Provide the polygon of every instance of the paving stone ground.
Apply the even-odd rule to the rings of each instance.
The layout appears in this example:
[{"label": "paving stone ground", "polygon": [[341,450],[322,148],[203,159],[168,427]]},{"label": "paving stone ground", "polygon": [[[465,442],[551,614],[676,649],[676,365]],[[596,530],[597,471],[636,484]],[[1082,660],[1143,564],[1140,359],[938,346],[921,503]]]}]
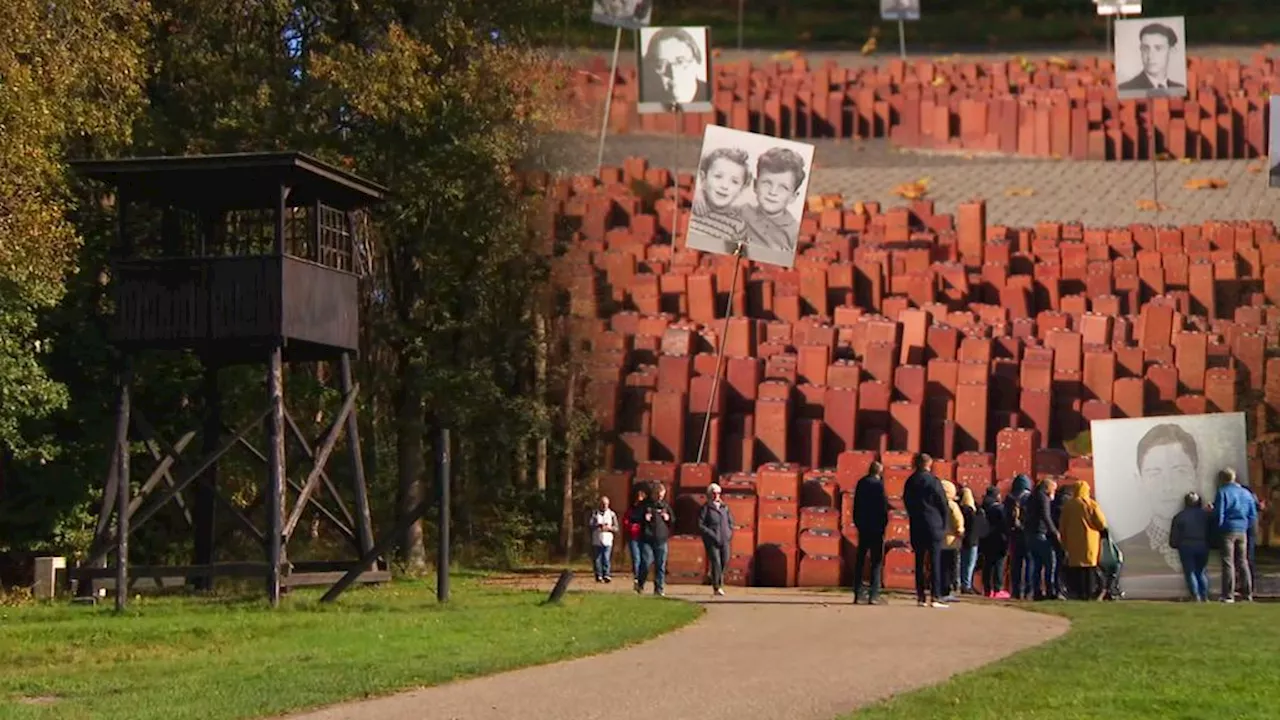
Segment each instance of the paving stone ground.
[{"label": "paving stone ground", "polygon": [[[1148,161],[1090,162],[902,151],[883,140],[858,141],[821,139],[814,141],[816,169],[809,193],[840,193],[848,201],[876,201],[887,207],[906,203],[892,191],[898,185],[929,177],[929,194],[939,212],[954,212],[956,204],[977,198],[988,200],[988,223],[1022,227],[1041,221],[1082,222],[1089,226],[1122,226],[1137,222],[1157,222],[1156,213],[1138,209],[1139,200],[1153,200],[1153,163]],[[1280,219],[1280,189],[1268,189],[1263,159],[1247,160],[1154,163],[1160,203],[1167,206],[1158,216],[1159,223],[1195,223],[1212,220]],[[675,137],[621,135],[606,139],[605,164],[618,165],[628,156],[645,156],[654,164],[690,172],[696,167],[701,138],[681,137],[678,150]],[[539,162],[557,172],[594,173],[598,140],[589,136],[563,134],[546,139]],[[1227,181],[1225,189],[1192,191],[1183,186],[1188,180],[1213,177]],[[1011,196],[1011,190],[1034,190],[1030,197]]]},{"label": "paving stone ground", "polygon": [[[705,605],[707,613],[689,626],[637,646],[605,654],[509,672],[291,716],[293,720],[490,720],[517,718],[564,720],[695,718],[706,720],[826,720],[894,695],[930,685],[1064,634],[1069,627],[1066,619],[977,602],[955,604],[947,609],[918,608],[913,601],[894,599],[888,606],[852,606],[848,594],[740,588],[721,598],[711,598],[708,588],[672,586],[667,595]],[[555,580],[546,577],[533,584],[546,592]],[[595,690],[608,687],[607,697]]]}]

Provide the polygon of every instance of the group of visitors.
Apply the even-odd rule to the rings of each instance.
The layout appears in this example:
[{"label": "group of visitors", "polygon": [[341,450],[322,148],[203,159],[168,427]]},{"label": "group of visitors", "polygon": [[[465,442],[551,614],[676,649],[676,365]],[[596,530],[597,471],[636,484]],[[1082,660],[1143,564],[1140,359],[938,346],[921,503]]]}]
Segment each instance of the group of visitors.
[{"label": "group of visitors", "polygon": [[[920,607],[945,608],[962,594],[977,594],[973,580],[980,565],[983,593],[992,599],[1115,599],[1123,596],[1118,583],[1123,556],[1109,536],[1107,521],[1088,484],[1081,482],[1060,487],[1052,477],[1033,484],[1028,475],[1016,475],[1010,491],[1003,499],[994,484],[986,490],[979,506],[971,490],[934,476],[931,456],[921,453],[915,457],[913,474],[905,481],[902,498],[910,526],[910,545],[914,554],[916,600]],[[1214,536],[1219,537],[1223,553],[1223,602],[1234,602],[1239,574],[1245,601],[1253,600],[1253,532],[1258,516],[1257,499],[1239,483],[1232,468],[1220,472],[1220,486],[1212,506],[1206,506],[1196,492],[1186,495],[1186,509],[1175,517],[1169,530],[1171,547],[1178,549],[1191,598],[1202,602],[1208,600],[1207,561]],[[886,532],[891,507],[884,485],[881,464],[875,461],[855,488],[853,518],[858,534],[853,583],[854,603],[883,604],[880,595]],[[869,568],[869,588],[865,597],[861,591]],[[1010,576],[1006,587],[1006,565]]]},{"label": "group of visitors", "polygon": [[[620,523],[607,497],[602,495],[588,522],[592,533],[594,574],[597,583],[612,583],[611,563],[614,535],[619,532],[625,537],[632,566],[633,588],[637,594],[643,593],[652,568],[654,595],[665,596],[668,544],[675,522],[675,511],[666,499],[668,489],[661,483],[643,483],[634,490],[633,504],[625,511]],[[707,488],[707,501],[699,511],[698,526],[707,554],[712,588],[715,595],[724,595],[724,577],[729,558],[734,521],[730,508],[723,500],[721,487],[714,482]]]}]

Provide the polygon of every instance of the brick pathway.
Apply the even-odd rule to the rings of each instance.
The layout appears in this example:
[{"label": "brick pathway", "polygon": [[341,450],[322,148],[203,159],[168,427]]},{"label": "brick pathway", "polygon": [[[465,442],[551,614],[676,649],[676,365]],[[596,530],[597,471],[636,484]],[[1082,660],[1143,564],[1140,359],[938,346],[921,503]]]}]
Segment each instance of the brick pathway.
[{"label": "brick pathway", "polygon": [[[1066,619],[980,603],[957,604],[946,610],[920,609],[911,601],[895,599],[888,607],[851,606],[848,594],[761,589],[736,589],[724,598],[710,598],[707,588],[673,586],[668,595],[706,604],[707,615],[689,626],[640,645],[606,654],[508,672],[292,716],[296,720],[504,720],[517,717],[556,720],[695,718],[702,720],[825,720],[897,694],[936,683],[1063,634],[1069,628]],[[550,589],[550,579],[540,582],[540,589]]]},{"label": "brick pathway", "polygon": [[[1039,221],[1082,222],[1091,227],[1156,221],[1155,213],[1137,209],[1138,200],[1152,199],[1152,163],[1145,161],[1115,162],[1081,162],[899,151],[883,140],[843,141],[814,140],[817,169],[809,193],[842,193],[847,201],[876,201],[891,207],[906,202],[891,192],[896,185],[929,177],[930,196],[939,212],[954,212],[955,204],[979,197],[988,200],[988,223],[1027,227]],[[1158,162],[1160,202],[1168,207],[1159,216],[1160,223],[1196,223],[1208,220],[1270,219],[1280,223],[1280,190],[1266,187],[1265,160]],[[700,138],[682,137],[677,157],[675,137],[625,136],[607,138],[605,164],[619,164],[626,156],[645,156],[653,163],[693,171],[699,154]],[[539,164],[559,172],[595,172],[596,139],[578,135],[557,135],[545,141]],[[1182,186],[1189,179],[1215,177],[1227,180],[1227,188],[1217,190],[1188,190]],[[1009,190],[1034,189],[1030,197],[1009,197]]]}]

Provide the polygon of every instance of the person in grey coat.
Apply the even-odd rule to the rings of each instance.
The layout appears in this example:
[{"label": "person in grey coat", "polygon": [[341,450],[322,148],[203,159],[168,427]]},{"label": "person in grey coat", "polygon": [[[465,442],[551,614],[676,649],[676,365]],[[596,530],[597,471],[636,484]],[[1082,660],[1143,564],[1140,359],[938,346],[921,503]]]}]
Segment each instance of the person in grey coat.
[{"label": "person in grey coat", "polygon": [[733,533],[734,521],[730,509],[722,499],[722,489],[718,484],[712,483],[707,488],[708,500],[701,510],[699,516],[699,528],[709,560],[712,587],[715,595],[724,595],[724,572],[730,557],[730,544]]},{"label": "person in grey coat", "polygon": [[1169,546],[1178,551],[1187,586],[1193,601],[1208,602],[1208,582],[1207,569],[1209,550],[1210,534],[1213,518],[1204,506],[1202,498],[1195,492],[1189,492],[1184,499],[1185,508],[1172,519],[1169,537]]}]

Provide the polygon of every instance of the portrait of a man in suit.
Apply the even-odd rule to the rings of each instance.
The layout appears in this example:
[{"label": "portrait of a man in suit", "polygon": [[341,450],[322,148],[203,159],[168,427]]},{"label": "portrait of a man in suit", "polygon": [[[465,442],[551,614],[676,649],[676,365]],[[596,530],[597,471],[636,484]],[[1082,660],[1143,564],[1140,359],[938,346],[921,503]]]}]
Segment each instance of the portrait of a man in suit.
[{"label": "portrait of a man in suit", "polygon": [[709,77],[704,34],[704,42],[699,42],[689,28],[675,27],[655,28],[649,38],[641,63],[644,75],[641,80],[640,91],[640,103],[658,103],[668,109],[677,105],[683,106],[695,103],[710,103],[710,93],[705,77]]},{"label": "portrait of a man in suit", "polygon": [[[1127,93],[1130,97],[1143,96],[1185,96],[1185,84],[1171,76],[1171,58],[1180,41],[1177,32],[1168,25],[1160,22],[1149,22],[1140,29],[1138,36],[1138,49],[1141,61],[1141,69],[1137,74],[1117,84],[1117,89],[1122,93]],[[1123,51],[1117,48],[1117,54]]]}]

